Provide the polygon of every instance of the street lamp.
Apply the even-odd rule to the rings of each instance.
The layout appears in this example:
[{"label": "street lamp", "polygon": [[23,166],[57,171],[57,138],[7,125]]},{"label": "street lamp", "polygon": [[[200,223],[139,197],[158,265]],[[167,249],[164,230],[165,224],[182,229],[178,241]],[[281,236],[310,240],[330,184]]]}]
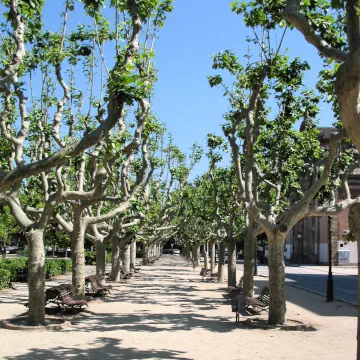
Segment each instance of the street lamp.
[{"label": "street lamp", "polygon": [[326,301],[328,302],[332,302],[333,300],[333,281],[334,283],[332,272],[332,216],[328,216],[328,262],[329,266],[328,273],[327,286]]},{"label": "street lamp", "polygon": [[297,234],[298,242],[298,266],[301,266],[301,254],[300,249],[301,251],[301,245],[300,247],[302,235],[300,232]]}]

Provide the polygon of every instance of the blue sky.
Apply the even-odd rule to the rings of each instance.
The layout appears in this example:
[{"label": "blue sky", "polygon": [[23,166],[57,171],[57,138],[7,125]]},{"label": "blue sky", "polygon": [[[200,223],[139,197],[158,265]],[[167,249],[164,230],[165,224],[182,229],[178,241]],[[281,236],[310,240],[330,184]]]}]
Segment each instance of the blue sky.
[{"label": "blue sky", "polygon": [[[159,70],[159,81],[157,85],[154,100],[154,110],[161,120],[166,123],[175,140],[183,150],[187,150],[193,142],[198,141],[201,145],[205,145],[205,138],[207,133],[221,133],[222,114],[228,109],[228,101],[222,96],[223,90],[215,88],[211,89],[208,84],[206,77],[212,73],[212,54],[225,49],[231,49],[241,56],[247,51],[246,35],[253,34],[244,26],[241,16],[231,12],[228,0],[174,0],[175,9],[168,20],[156,44],[156,60]],[[283,46],[289,48],[289,55],[293,57],[298,56],[312,64],[312,70],[306,77],[307,84],[312,88],[315,84],[318,72],[322,66],[322,62],[319,58],[317,51],[303,39],[301,35],[295,31],[288,31]],[[330,126],[333,121],[331,111],[323,104],[319,120],[321,126]],[[204,158],[195,170],[196,175],[207,170],[207,162]]]},{"label": "blue sky", "polygon": [[[160,38],[155,42],[156,58],[156,64],[159,70],[159,80],[155,88],[155,94],[153,104],[153,110],[162,122],[166,123],[167,127],[182,150],[187,152],[195,141],[204,146],[207,132],[221,134],[222,114],[227,111],[228,104],[227,99],[223,98],[221,89],[211,89],[207,80],[207,76],[213,73],[211,68],[212,62],[211,55],[219,51],[229,49],[235,51],[240,58],[247,50],[248,45],[245,41],[247,35],[252,35],[251,31],[244,26],[241,16],[231,12],[228,0],[174,0],[174,11],[169,16],[164,28],[160,33]],[[314,48],[296,31],[288,31],[285,39],[283,48],[288,47],[290,57],[300,56],[303,60],[307,60],[312,66],[312,70],[307,76],[306,80],[310,88],[314,86],[318,72],[322,66],[322,62]],[[45,15],[46,27],[58,32],[61,19],[57,18],[53,23],[48,20],[63,10],[63,1],[46,0]],[[320,126],[330,126],[333,121],[332,114],[328,107],[323,104],[320,116]],[[195,175],[207,171],[207,162],[205,157],[195,169]],[[77,14],[71,15],[70,27],[78,23],[82,23],[84,18]],[[107,59],[108,65],[111,66],[112,59]]]}]

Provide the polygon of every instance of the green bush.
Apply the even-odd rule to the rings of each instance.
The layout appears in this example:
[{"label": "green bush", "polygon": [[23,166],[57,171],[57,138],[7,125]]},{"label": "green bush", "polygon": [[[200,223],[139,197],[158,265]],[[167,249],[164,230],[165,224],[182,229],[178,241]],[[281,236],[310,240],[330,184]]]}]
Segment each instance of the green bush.
[{"label": "green bush", "polygon": [[[22,282],[27,281],[27,272],[28,262],[26,258],[15,258],[13,259],[0,259],[0,288],[8,287],[9,281],[18,282]],[[66,273],[71,272],[72,267],[71,260],[63,259],[46,259],[45,264],[45,274],[46,280]]]},{"label": "green bush", "polygon": [[94,265],[96,262],[96,252],[94,251],[86,251],[85,254],[85,264],[88,265]]},{"label": "green bush", "polygon": [[11,275],[10,271],[2,268],[0,268],[0,289],[8,288],[11,276]]},{"label": "green bush", "polygon": [[61,275],[61,269],[60,262],[59,262],[56,260],[47,260],[45,264],[45,275],[46,279],[48,279]]},{"label": "green bush", "polygon": [[72,271],[72,264],[71,260],[65,259],[61,259],[59,260],[55,260],[58,261],[61,269],[61,273],[64,274]]},{"label": "green bush", "polygon": [[[96,251],[86,251],[85,254],[85,264],[88,265],[95,265],[96,263]],[[106,263],[111,263],[111,252],[108,251],[106,254]]]},{"label": "green bush", "polygon": [[70,260],[64,259],[47,259],[45,265],[45,273],[46,279],[49,279],[57,276],[62,275],[68,272],[71,272],[72,267],[71,262]]},{"label": "green bush", "polygon": [[12,259],[4,259],[0,260],[0,269],[4,269],[10,272],[10,280],[13,281],[20,281],[24,271],[24,269],[27,269],[27,259],[25,258],[16,258]]}]

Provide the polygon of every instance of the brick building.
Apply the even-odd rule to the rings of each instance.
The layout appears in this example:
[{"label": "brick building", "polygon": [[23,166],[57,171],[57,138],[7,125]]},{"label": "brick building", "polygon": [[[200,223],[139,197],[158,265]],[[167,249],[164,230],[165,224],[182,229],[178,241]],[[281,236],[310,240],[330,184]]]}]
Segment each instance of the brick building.
[{"label": "brick building", "polygon": [[[298,222],[288,235],[286,239],[286,258],[292,262],[306,264],[328,264],[329,224],[329,217],[309,217]],[[348,255],[350,264],[357,264],[357,242],[345,244],[342,237],[344,231],[349,229],[348,217],[349,209],[345,210],[331,218],[332,232],[331,247],[332,245],[332,264],[337,265],[343,263]],[[353,174],[349,177],[349,187],[353,198],[360,195],[360,170],[356,169]],[[328,147],[329,138],[330,134],[336,129],[333,128],[319,128],[320,134],[320,144],[324,147]],[[337,199],[342,199],[343,195],[340,189],[336,195]]]}]

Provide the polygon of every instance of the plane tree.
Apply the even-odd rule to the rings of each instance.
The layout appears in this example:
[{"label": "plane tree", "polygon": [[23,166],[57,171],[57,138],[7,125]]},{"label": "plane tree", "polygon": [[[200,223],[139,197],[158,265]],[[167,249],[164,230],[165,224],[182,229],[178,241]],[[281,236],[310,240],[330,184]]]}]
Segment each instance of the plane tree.
[{"label": "plane tree", "polygon": [[149,258],[149,251],[155,247],[158,254],[160,247],[158,246],[179,232],[179,214],[182,210],[183,205],[189,184],[189,177],[195,166],[202,157],[202,148],[195,143],[190,150],[188,155],[182,152],[177,146],[173,144],[173,140],[170,138],[169,144],[164,150],[165,155],[163,165],[160,172],[155,177],[149,188],[149,200],[146,205],[146,220],[143,227],[139,232],[137,238],[143,242],[143,263],[147,265]]},{"label": "plane tree", "polygon": [[[241,240],[245,225],[244,210],[239,203],[238,192],[238,187],[235,178],[235,170],[233,165],[227,168],[218,165],[223,159],[223,153],[228,151],[228,147],[223,138],[212,134],[208,134],[207,138],[209,166],[208,176],[211,184],[211,188],[213,208],[213,218],[216,222],[217,226],[217,233],[225,236],[223,240],[228,252],[228,286],[236,286],[236,245],[237,241]],[[218,278],[219,282],[222,280],[220,276]]]},{"label": "plane tree", "polygon": [[[308,216],[323,216],[345,208],[359,200],[348,198],[349,191],[346,199],[338,199],[338,205],[325,204],[326,195],[322,197],[322,206],[315,206],[313,200],[322,192],[330,195],[337,184],[335,180],[349,165],[353,159],[351,151],[342,153],[339,161],[339,143],[347,138],[344,131],[336,131],[331,135],[328,149],[321,149],[318,139],[318,132],[309,119],[315,119],[318,112],[319,95],[305,88],[302,83],[305,71],[309,68],[308,64],[297,59],[290,60],[279,53],[279,49],[273,51],[260,42],[261,54],[256,61],[250,62],[247,54],[245,64],[241,64],[233,53],[225,51],[215,56],[213,68],[218,70],[227,69],[235,78],[234,90],[230,90],[219,74],[209,78],[210,86],[220,85],[224,87],[229,98],[231,109],[225,116],[226,122],[223,126],[223,131],[229,142],[235,167],[240,198],[249,214],[267,235],[269,246],[269,274],[270,296],[269,324],[284,324],[286,320],[284,246],[286,236],[294,225],[300,220]],[[294,123],[301,119],[306,119],[308,124],[302,131],[294,130]],[[275,99],[278,110],[273,117],[270,112],[269,99]],[[343,179],[346,188],[346,175]],[[330,179],[332,186],[327,185]]]},{"label": "plane tree", "polygon": [[[19,226],[24,230],[29,246],[29,311],[28,322],[33,325],[44,324],[44,233],[57,205],[75,194],[64,188],[63,175],[67,173],[69,161],[77,157],[82,158],[85,150],[95,147],[106,140],[116,126],[121,127],[126,109],[137,102],[142,112],[143,121],[136,124],[132,145],[122,150],[128,157],[143,141],[141,135],[147,116],[149,95],[155,75],[151,65],[153,50],[151,34],[163,26],[166,12],[171,11],[171,1],[112,1],[111,6],[116,19],[109,36],[104,36],[112,23],[101,15],[101,8],[105,1],[86,1],[83,6],[70,0],[64,2],[61,31],[55,34],[42,29],[42,1],[12,0],[3,2],[8,10],[2,31],[12,34],[3,39],[2,52],[3,76],[0,80],[3,106],[0,118],[1,140],[1,149],[3,157],[0,180],[1,202],[9,207]],[[77,82],[84,83],[79,58],[94,62],[96,57],[100,58],[107,75],[102,72],[101,88],[107,93],[94,104],[93,80],[88,91],[79,88],[76,95],[72,90]],[[27,185],[26,179],[37,176],[42,180],[45,201],[38,216],[29,217],[20,199],[23,186]],[[94,25],[90,39],[81,25],[74,31],[68,31],[68,18],[72,12],[85,10],[88,21]],[[105,184],[104,172],[100,171],[95,188],[77,194],[75,201],[97,191],[101,192]],[[109,41],[113,46],[113,67],[109,71],[102,48],[105,41]],[[41,94],[36,94],[33,85],[37,78],[42,80]],[[148,44],[140,49],[139,40],[142,33]],[[124,23],[120,24],[120,13],[124,16]],[[27,106],[29,94],[31,101],[31,109]],[[143,30],[143,23],[150,24]],[[95,77],[93,72],[89,77]]]},{"label": "plane tree", "polygon": [[322,89],[328,93],[328,101],[333,105],[334,113],[338,116],[354,146],[360,151],[360,133],[358,129],[359,108],[358,103],[360,89],[359,85],[360,79],[358,73],[360,60],[359,41],[360,32],[359,27],[360,15],[358,10],[359,4],[357,0],[337,1],[313,1],[285,0],[265,1],[261,0],[245,2],[235,1],[231,4],[233,11],[243,15],[246,26],[254,27],[265,27],[269,29],[275,29],[279,26],[286,27],[299,32],[307,42],[318,50],[319,56],[323,61],[325,67],[320,71],[324,81]]}]

